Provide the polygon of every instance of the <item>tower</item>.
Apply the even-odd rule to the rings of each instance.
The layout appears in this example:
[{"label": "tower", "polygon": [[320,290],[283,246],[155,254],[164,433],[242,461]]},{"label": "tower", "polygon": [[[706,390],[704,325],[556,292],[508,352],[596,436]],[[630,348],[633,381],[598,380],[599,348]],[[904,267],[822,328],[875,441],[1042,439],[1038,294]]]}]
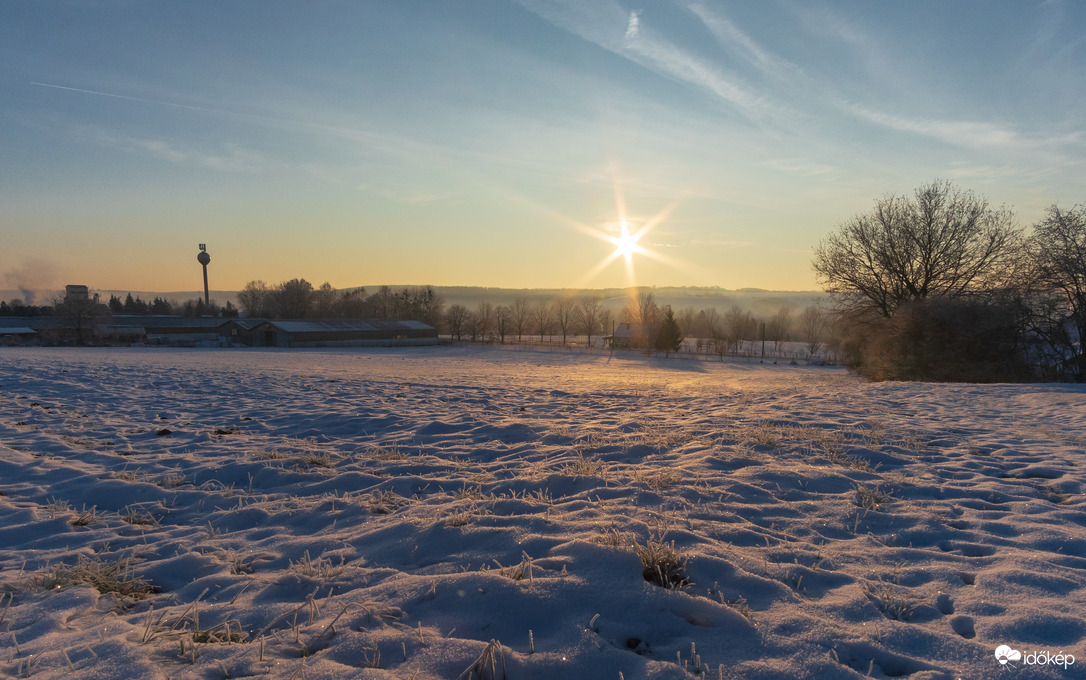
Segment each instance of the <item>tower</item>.
[{"label": "tower", "polygon": [[203,272],[204,291],[205,297],[205,307],[210,313],[209,291],[208,287],[207,266],[210,261],[210,256],[206,251],[206,244],[201,243],[199,246],[200,251],[197,257],[198,260],[202,266]]}]

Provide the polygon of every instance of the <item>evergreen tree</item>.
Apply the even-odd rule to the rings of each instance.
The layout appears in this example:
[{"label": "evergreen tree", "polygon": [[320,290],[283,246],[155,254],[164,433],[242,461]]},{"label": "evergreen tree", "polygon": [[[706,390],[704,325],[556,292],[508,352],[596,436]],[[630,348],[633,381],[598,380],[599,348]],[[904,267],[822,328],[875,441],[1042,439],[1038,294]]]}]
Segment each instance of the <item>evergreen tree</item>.
[{"label": "evergreen tree", "polygon": [[655,337],[654,346],[656,350],[665,352],[665,357],[668,357],[671,351],[679,352],[684,338],[678,323],[670,306],[666,306],[663,318],[660,321]]}]

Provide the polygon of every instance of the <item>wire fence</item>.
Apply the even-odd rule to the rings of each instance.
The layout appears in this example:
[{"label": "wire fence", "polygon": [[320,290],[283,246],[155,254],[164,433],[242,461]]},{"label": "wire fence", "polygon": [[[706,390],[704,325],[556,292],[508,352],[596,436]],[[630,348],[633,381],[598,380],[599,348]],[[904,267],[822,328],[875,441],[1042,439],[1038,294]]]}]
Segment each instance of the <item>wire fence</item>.
[{"label": "wire fence", "polygon": [[[823,346],[812,354],[806,344],[795,342],[782,342],[779,346],[770,342],[762,343],[758,341],[744,341],[737,346],[720,354],[709,341],[686,340],[681,351],[667,353],[670,358],[700,361],[742,361],[748,363],[768,362],[807,365],[837,365],[836,353]],[[503,343],[494,338],[474,342],[466,339],[456,340],[444,335],[441,340],[450,344],[467,345],[484,345],[507,351],[595,355],[600,356],[647,356],[664,358],[666,353],[633,348],[612,348],[606,340],[594,337],[589,344],[587,336],[568,336],[563,344],[561,336],[530,337],[525,336],[518,340],[509,338]]]}]

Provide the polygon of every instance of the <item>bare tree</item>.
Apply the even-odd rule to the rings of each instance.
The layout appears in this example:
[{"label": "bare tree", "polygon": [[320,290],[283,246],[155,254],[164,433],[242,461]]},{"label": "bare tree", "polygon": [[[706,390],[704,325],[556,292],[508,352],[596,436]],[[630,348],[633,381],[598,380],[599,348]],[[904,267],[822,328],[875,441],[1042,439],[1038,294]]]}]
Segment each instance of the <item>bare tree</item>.
[{"label": "bare tree", "polygon": [[467,328],[467,324],[470,313],[465,306],[458,304],[453,304],[448,310],[445,316],[445,322],[449,330],[451,336],[458,341],[462,339],[463,334]]},{"label": "bare tree", "polygon": [[480,320],[478,311],[468,311],[465,321],[465,331],[471,342],[476,342],[482,334]]},{"label": "bare tree", "polygon": [[557,300],[553,303],[554,318],[557,326],[562,336],[562,343],[566,344],[568,336],[573,329],[576,319],[576,299],[569,297],[564,297]]},{"label": "bare tree", "polygon": [[324,282],[312,295],[312,315],[317,318],[330,318],[333,314],[337,296],[335,290],[330,283]]},{"label": "bare tree", "polygon": [[530,313],[531,326],[534,332],[539,333],[540,343],[544,342],[544,337],[551,329],[554,323],[554,312],[551,304],[542,301],[531,308]]},{"label": "bare tree", "polygon": [[374,316],[379,319],[390,320],[394,318],[396,305],[395,295],[391,288],[387,286],[382,286],[374,293],[366,299]]},{"label": "bare tree", "polygon": [[244,288],[237,295],[239,305],[248,317],[263,317],[272,315],[271,304],[271,292],[267,284],[261,280],[254,280],[246,283]]},{"label": "bare tree", "polygon": [[479,339],[486,341],[492,330],[494,322],[494,307],[488,302],[481,302],[474,314],[476,327],[472,337],[473,342],[477,333]]},{"label": "bare tree", "polygon": [[660,309],[655,300],[655,294],[651,291],[640,291],[637,300],[637,320],[641,325],[641,343],[646,352],[652,351],[658,323]]},{"label": "bare tree", "polygon": [[[360,318],[364,317],[367,309],[366,298],[366,292],[364,288],[357,288],[341,291],[335,302],[334,311],[334,315],[339,318]],[[437,328],[436,324],[431,324]]]},{"label": "bare tree", "polygon": [[752,335],[754,320],[750,312],[734,304],[725,314],[722,323],[723,337],[730,352],[737,353],[741,346],[742,342]]},{"label": "bare tree", "polygon": [[500,344],[504,344],[506,335],[509,333],[512,327],[512,313],[510,308],[504,305],[500,305],[493,310],[493,318],[494,328],[497,334]]},{"label": "bare tree", "polygon": [[694,337],[698,330],[697,326],[698,318],[698,313],[691,305],[679,311],[675,318],[684,337]]},{"label": "bare tree", "polygon": [[603,317],[601,299],[597,296],[591,295],[581,296],[577,304],[576,317],[577,321],[587,337],[587,345],[591,346],[592,338],[600,328]]},{"label": "bare tree", "polygon": [[714,308],[708,308],[699,312],[699,323],[701,327],[701,333],[702,337],[714,343],[720,335],[722,321],[718,311]]},{"label": "bare tree", "polygon": [[769,340],[774,343],[774,350],[779,352],[782,343],[788,336],[791,331],[792,323],[791,308],[784,307],[779,309],[776,313],[766,324],[766,335]]},{"label": "bare tree", "polygon": [[521,339],[530,323],[532,309],[525,296],[516,296],[510,308],[510,319],[512,331],[516,334],[518,343]]},{"label": "bare tree", "polygon": [[826,325],[826,312],[818,305],[808,305],[800,315],[799,322],[801,336],[811,358],[821,349],[825,335]]},{"label": "bare tree", "polygon": [[112,317],[108,306],[98,302],[98,296],[91,297],[68,294],[65,298],[54,301],[53,316],[62,319],[74,336],[76,344],[83,345],[88,335],[92,333],[97,326],[107,323]]},{"label": "bare tree", "polygon": [[900,305],[908,301],[936,297],[955,297],[975,289],[994,287],[1018,255],[1021,232],[1013,224],[1013,214],[1008,210],[990,208],[986,199],[960,189],[949,182],[935,181],[917,188],[912,198],[890,195],[876,201],[873,211],[852,218],[819,244],[815,252],[813,268],[827,291],[834,294],[842,309],[854,312],[874,311],[885,318],[891,318]]},{"label": "bare tree", "polygon": [[[1031,258],[1034,264],[1033,288],[1039,289],[1041,295],[1048,294],[1048,299],[1040,305],[1032,305],[1044,309],[1039,315],[1044,320],[1045,334],[1062,355],[1068,357],[1068,374],[1078,381],[1086,380],[1086,354],[1083,350],[1083,343],[1086,339],[1086,205],[1078,205],[1069,210],[1062,210],[1054,205],[1048,209],[1044,218],[1036,224],[1030,242]],[[1073,327],[1074,333],[1067,331]]]}]

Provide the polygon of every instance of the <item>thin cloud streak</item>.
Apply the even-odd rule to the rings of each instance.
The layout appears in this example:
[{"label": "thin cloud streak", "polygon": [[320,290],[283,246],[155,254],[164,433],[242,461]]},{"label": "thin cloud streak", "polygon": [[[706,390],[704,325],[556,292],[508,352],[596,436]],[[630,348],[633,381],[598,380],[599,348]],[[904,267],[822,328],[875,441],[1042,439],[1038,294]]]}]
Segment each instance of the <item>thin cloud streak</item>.
[{"label": "thin cloud streak", "polygon": [[625,36],[627,40],[631,40],[637,37],[640,31],[640,26],[639,11],[631,11]]},{"label": "thin cloud streak", "polygon": [[722,47],[743,57],[745,61],[766,75],[779,80],[789,80],[796,76],[803,76],[803,70],[788,61],[773,54],[764,48],[747,33],[729,19],[715,14],[701,2],[692,2],[687,4],[687,9],[694,14],[718,41]]},{"label": "thin cloud streak", "polygon": [[579,5],[563,5],[562,9],[554,12],[552,3],[545,8],[539,3],[528,0],[518,0],[528,9],[559,28],[578,36],[608,51],[625,58],[663,77],[693,85],[714,94],[756,124],[761,125],[775,113],[766,100],[734,80],[727,77],[713,64],[686,51],[652,31],[647,31],[639,12],[636,17],[636,40],[615,40],[616,32],[608,17],[623,16],[627,30],[622,35],[627,36],[633,19],[618,4],[592,5],[593,12],[587,12]]},{"label": "thin cloud streak", "polygon": [[189,110],[207,113],[222,114],[230,115],[227,112],[158,100],[154,100],[117,94],[94,90],[30,81],[31,85],[42,87],[117,99],[149,104]]},{"label": "thin cloud streak", "polygon": [[188,148],[182,148],[178,143],[162,139],[133,137],[121,135],[99,128],[87,128],[88,136],[96,142],[104,146],[120,149],[127,152],[137,152],[175,164],[189,164],[232,173],[253,173],[264,169],[268,163],[267,159],[259,153],[234,144],[225,144],[224,153],[216,153]]}]

